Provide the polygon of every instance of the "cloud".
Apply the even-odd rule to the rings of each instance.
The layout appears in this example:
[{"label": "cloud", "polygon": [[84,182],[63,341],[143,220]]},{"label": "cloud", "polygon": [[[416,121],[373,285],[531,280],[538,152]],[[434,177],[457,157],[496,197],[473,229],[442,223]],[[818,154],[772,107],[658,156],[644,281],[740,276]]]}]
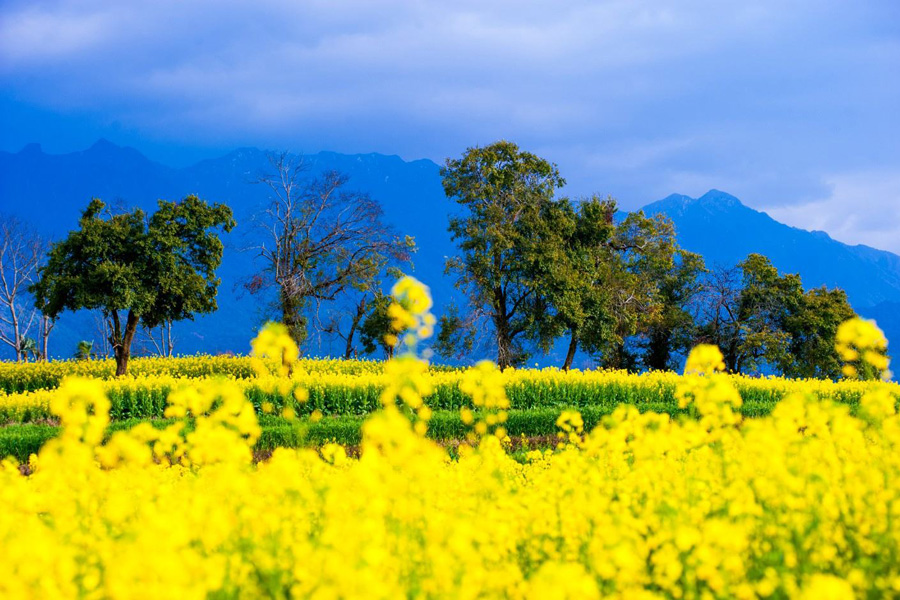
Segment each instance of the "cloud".
[{"label": "cloud", "polygon": [[785,223],[804,228],[826,231],[834,238],[849,244],[862,244],[891,251],[900,255],[900,170],[871,170],[830,175],[826,180],[831,189],[828,195],[814,201],[791,206],[775,206],[766,209],[770,216]]},{"label": "cloud", "polygon": [[[755,205],[781,208],[803,227],[819,219],[795,207],[826,201],[836,173],[864,173],[891,178],[889,166],[900,163],[900,77],[900,4],[889,0],[850,4],[832,0],[761,0],[756,2],[588,0],[560,3],[466,0],[444,3],[409,0],[218,1],[12,0],[0,7],[0,77],[8,100],[94,124],[98,135],[129,133],[135,146],[142,137],[163,144],[225,148],[241,145],[352,152],[379,151],[439,161],[470,146],[507,138],[558,163],[570,183],[570,194],[612,193],[630,208],[677,191],[697,196],[712,187],[727,190]],[[37,140],[52,148],[46,119],[16,125],[5,146]]]}]

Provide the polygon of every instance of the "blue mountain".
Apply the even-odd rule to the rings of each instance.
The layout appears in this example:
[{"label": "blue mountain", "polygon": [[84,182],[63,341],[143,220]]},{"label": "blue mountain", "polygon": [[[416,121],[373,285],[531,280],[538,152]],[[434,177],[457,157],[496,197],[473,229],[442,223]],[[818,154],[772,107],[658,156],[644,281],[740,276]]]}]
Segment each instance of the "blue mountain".
[{"label": "blue mountain", "polygon": [[[253,182],[270,169],[266,152],[248,147],[184,168],[172,168],[149,159],[137,150],[100,140],[85,151],[57,155],[45,153],[38,144],[30,144],[17,153],[0,152],[0,212],[15,214],[54,239],[77,227],[77,218],[91,198],[152,211],[158,199],[178,199],[190,194],[232,206],[238,225],[225,239],[226,249],[222,268],[218,312],[176,325],[177,352],[245,352],[258,326],[271,315],[257,297],[245,295],[241,283],[260,268],[251,248],[261,235],[252,217],[268,204],[267,188]],[[859,313],[877,319],[891,339],[900,340],[900,256],[865,246],[851,246],[833,240],[825,232],[812,232],[790,227],[746,206],[729,194],[713,190],[697,199],[675,194],[643,208],[649,214],[665,214],[674,221],[681,246],[704,255],[709,265],[732,266],[752,252],[765,253],[782,272],[800,273],[807,288],[823,285],[844,288]],[[302,156],[311,177],[331,169],[348,174],[350,187],[369,193],[382,204],[385,219],[398,233],[415,237],[418,247],[413,274],[431,286],[438,314],[453,294],[452,282],[443,273],[444,258],[455,251],[445,226],[456,205],[444,196],[437,164],[427,160],[405,161],[398,157],[380,154],[345,155],[328,151]],[[57,356],[70,356],[80,339],[100,341],[93,315],[83,313],[62,317],[51,339],[51,351]],[[308,349],[312,354],[328,354],[337,350],[330,340],[314,336]],[[560,362],[562,350],[547,359],[554,364]]]},{"label": "blue mountain", "polygon": [[[38,144],[30,144],[17,153],[0,152],[0,212],[11,213],[36,226],[46,236],[58,239],[77,226],[78,217],[93,196],[128,208],[139,207],[152,212],[158,199],[174,200],[193,193],[210,202],[222,202],[232,207],[238,225],[224,240],[226,248],[220,275],[219,311],[176,325],[177,351],[181,353],[208,352],[245,352],[258,326],[272,316],[258,297],[247,296],[240,284],[260,268],[251,249],[263,233],[252,218],[269,204],[268,187],[253,182],[271,169],[266,153],[254,148],[245,148],[177,170],[150,160],[134,149],[121,147],[102,139],[83,152],[56,155],[44,153]],[[446,225],[448,216],[455,206],[443,193],[437,164],[426,160],[404,161],[398,157],[378,154],[343,155],[329,151],[302,156],[310,178],[334,169],[349,176],[348,187],[369,193],[384,209],[384,220],[402,235],[413,235],[418,245],[411,274],[432,286],[438,310],[453,292],[443,273],[444,258],[453,251]],[[51,352],[58,356],[70,356],[80,339],[100,341],[94,317],[84,311],[76,315],[64,314],[51,338]],[[330,340],[314,337],[308,350],[317,355],[331,352]]]},{"label": "blue mountain", "polygon": [[741,203],[736,197],[717,190],[711,190],[699,198],[676,194],[645,206],[643,210],[649,215],[664,214],[674,222],[680,245],[704,256],[709,266],[733,266],[751,253],[765,254],[782,273],[799,273],[806,288],[824,286],[844,289],[857,312],[869,318],[875,318],[888,336],[900,343],[900,273],[900,255],[863,245],[848,245],[832,239],[826,232],[804,230],[782,224],[763,212],[757,211]]}]

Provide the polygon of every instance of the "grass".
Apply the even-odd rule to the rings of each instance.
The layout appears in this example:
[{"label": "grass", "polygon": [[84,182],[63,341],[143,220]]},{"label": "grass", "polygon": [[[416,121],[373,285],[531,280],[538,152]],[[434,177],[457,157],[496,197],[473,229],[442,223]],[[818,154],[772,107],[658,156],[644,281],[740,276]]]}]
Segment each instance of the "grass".
[{"label": "grass", "polygon": [[[330,442],[352,447],[359,446],[362,440],[362,426],[365,420],[363,416],[345,416],[325,417],[317,421],[306,418],[289,421],[283,418],[265,415],[260,418],[262,433],[254,449],[255,453],[265,455],[278,448],[317,447]],[[30,423],[26,424],[11,424],[0,428],[0,457],[10,456],[21,462],[26,462],[31,454],[36,454],[46,442],[59,434],[61,428],[57,425],[48,423]],[[526,437],[530,439],[545,438],[557,432],[556,421],[563,408],[534,408],[509,411],[506,426],[510,438]],[[429,423],[428,437],[443,443],[451,443],[465,438],[469,428],[461,419],[457,411],[435,411]],[[107,440],[114,432],[130,428],[141,422],[148,422],[161,429],[172,423],[172,419],[128,419],[111,423],[106,432]],[[613,411],[613,407],[590,407],[582,411],[586,430],[593,428],[605,416]]]}]

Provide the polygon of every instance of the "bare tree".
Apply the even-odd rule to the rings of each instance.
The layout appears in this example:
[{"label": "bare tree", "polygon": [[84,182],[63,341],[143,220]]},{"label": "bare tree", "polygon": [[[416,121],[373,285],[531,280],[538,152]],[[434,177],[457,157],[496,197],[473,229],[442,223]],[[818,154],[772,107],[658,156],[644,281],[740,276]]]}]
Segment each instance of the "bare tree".
[{"label": "bare tree", "polygon": [[263,264],[263,270],[248,281],[245,287],[253,294],[274,286],[277,292],[279,313],[293,339],[300,345],[308,334],[308,310],[324,301],[333,301],[349,288],[361,289],[369,286],[390,263],[408,261],[414,246],[412,237],[400,238],[382,220],[383,213],[379,204],[367,194],[347,189],[348,176],[335,171],[325,172],[316,178],[304,178],[306,169],[301,158],[283,152],[268,155],[272,171],[256,180],[270,189],[271,201],[267,210],[257,216],[257,221],[266,232],[266,240],[255,248]]},{"label": "bare tree", "polygon": [[56,324],[56,320],[47,315],[42,314],[39,323],[39,330],[41,338],[41,343],[42,349],[41,356],[42,360],[49,360],[49,337],[51,332]]},{"label": "bare tree", "polygon": [[35,281],[39,266],[45,255],[45,243],[33,228],[13,216],[0,214],[0,341],[13,348],[17,362],[24,358],[25,342],[32,327],[36,324],[40,317],[39,313],[26,298],[29,286]]},{"label": "bare tree", "polygon": [[173,322],[167,319],[155,328],[143,327],[139,332],[137,336],[136,341],[146,354],[152,354],[161,357],[169,357],[173,356],[176,339],[173,335]]},{"label": "bare tree", "polygon": [[[113,353],[113,349],[110,340],[112,333],[110,322],[102,310],[94,310],[90,312],[92,313],[94,324],[94,333],[100,341],[101,346],[93,351],[97,356],[110,357]],[[95,340],[91,340],[92,345]]]},{"label": "bare tree", "polygon": [[369,295],[365,293],[360,295],[358,301],[354,303],[346,310],[339,309],[331,312],[327,321],[322,328],[323,332],[333,336],[344,342],[344,359],[355,358],[358,354],[356,343],[360,326],[367,313],[369,306]]},{"label": "bare tree", "polygon": [[697,299],[697,319],[701,324],[698,342],[714,344],[722,350],[728,369],[734,371],[737,367],[740,338],[740,320],[741,272],[739,268],[717,265],[709,272],[704,280]]}]

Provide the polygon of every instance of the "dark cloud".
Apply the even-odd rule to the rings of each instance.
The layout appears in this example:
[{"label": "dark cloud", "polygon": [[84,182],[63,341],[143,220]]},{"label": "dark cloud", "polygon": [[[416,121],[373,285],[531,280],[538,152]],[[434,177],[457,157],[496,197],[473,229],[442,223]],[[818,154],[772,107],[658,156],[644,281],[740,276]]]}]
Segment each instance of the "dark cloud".
[{"label": "dark cloud", "polygon": [[[557,162],[569,180],[571,194],[611,193],[631,207],[676,191],[697,196],[712,187],[727,190],[754,206],[770,208],[799,225],[813,227],[827,212],[849,240],[892,239],[870,226],[887,227],[900,239],[900,210],[872,220],[861,215],[900,204],[900,197],[843,204],[847,184],[864,180],[873,192],[896,195],[900,168],[900,37],[898,4],[892,0],[858,3],[822,0],[762,0],[758,2],[550,2],[292,1],[119,2],[112,0],[83,0],[67,2],[7,1],[0,12],[0,107],[8,107],[3,145],[10,150],[28,141],[81,145],[100,135],[165,152],[194,154],[241,145],[352,152],[375,151],[440,160],[472,146],[507,137]],[[843,218],[837,208],[861,213],[854,219]]]}]

